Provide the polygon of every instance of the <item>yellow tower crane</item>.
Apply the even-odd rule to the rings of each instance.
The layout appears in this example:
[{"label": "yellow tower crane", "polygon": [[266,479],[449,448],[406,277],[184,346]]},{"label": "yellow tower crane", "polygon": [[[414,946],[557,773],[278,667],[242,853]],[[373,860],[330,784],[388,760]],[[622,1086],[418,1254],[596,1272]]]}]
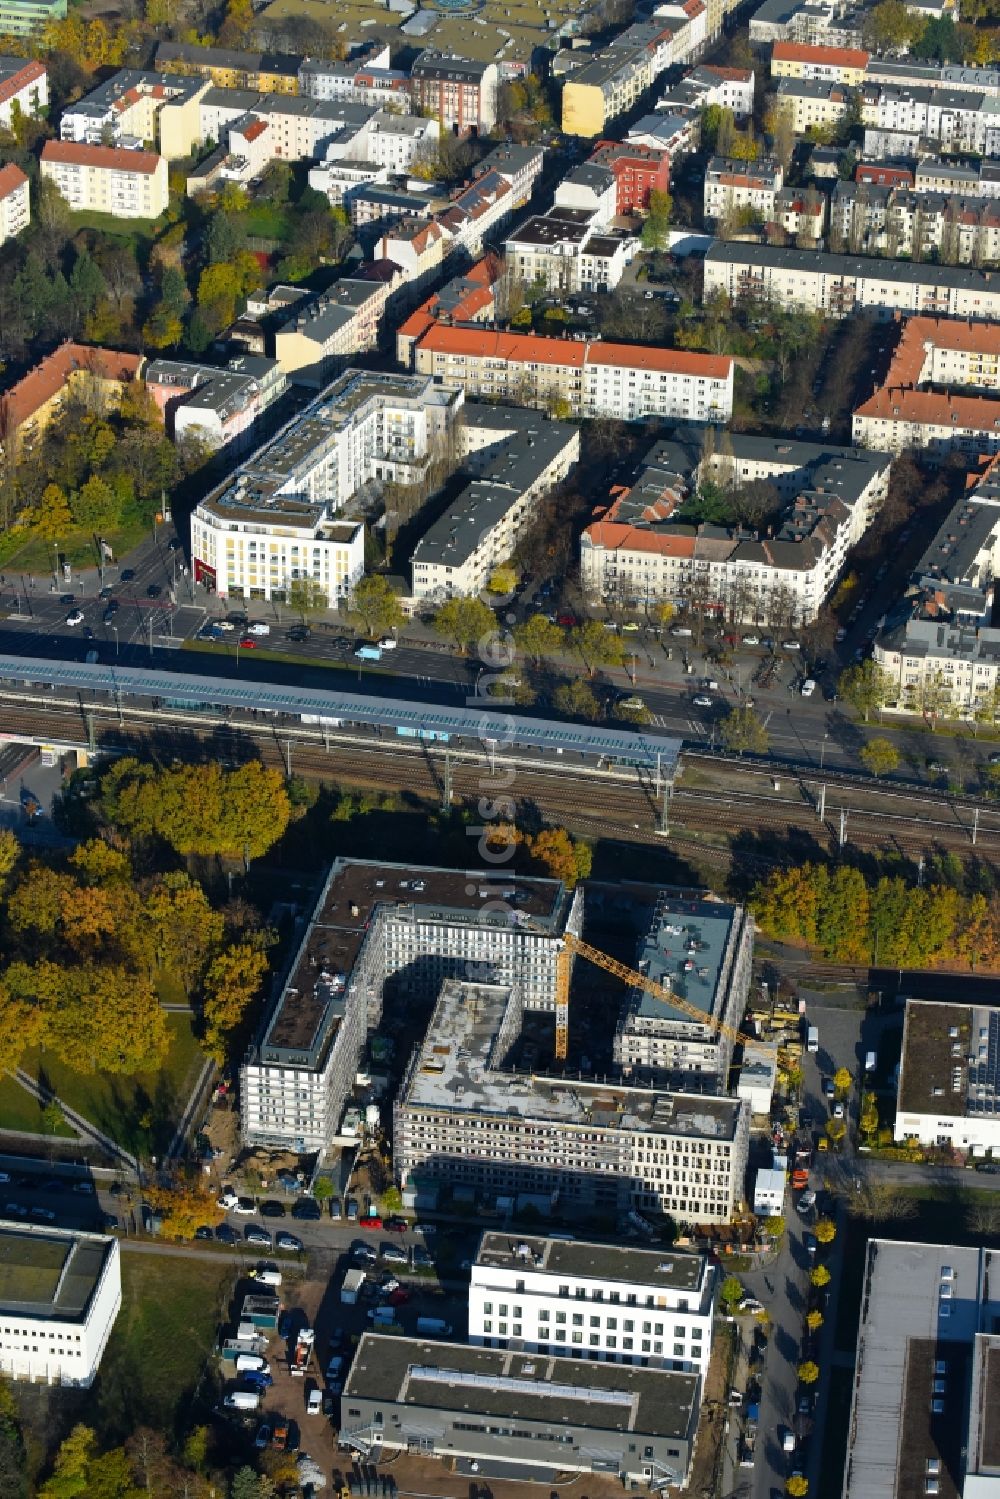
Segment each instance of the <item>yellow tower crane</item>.
[{"label": "yellow tower crane", "polygon": [[754,1038],[710,1016],[663,984],[617,960],[567,931],[562,938],[562,945],[557,958],[556,989],[556,1035],[555,1056],[557,1060],[566,1060],[568,1047],[570,956],[579,956],[630,985],[639,987],[654,997],[680,1011],[698,1024],[726,1036],[733,1041],[742,1043],[753,1042]]}]

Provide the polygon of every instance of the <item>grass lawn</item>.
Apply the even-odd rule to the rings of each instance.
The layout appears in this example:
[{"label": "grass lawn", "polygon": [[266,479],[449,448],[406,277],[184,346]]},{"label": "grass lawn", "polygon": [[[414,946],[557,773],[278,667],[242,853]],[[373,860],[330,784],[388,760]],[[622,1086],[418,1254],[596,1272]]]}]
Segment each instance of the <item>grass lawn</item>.
[{"label": "grass lawn", "polygon": [[[44,1133],[42,1119],[42,1106],[12,1075],[6,1074],[0,1080],[0,1131],[19,1131],[38,1134]],[[75,1131],[67,1124],[60,1124],[51,1134],[57,1138],[75,1138]]]},{"label": "grass lawn", "polygon": [[[221,1322],[225,1320],[235,1277],[232,1265],[123,1250],[122,1257],[122,1306],[102,1362],[92,1414],[84,1418],[96,1427],[104,1443],[120,1442],[143,1424],[167,1432],[185,1430]],[[211,1385],[203,1393],[207,1404],[213,1403],[215,1392]]]},{"label": "grass lawn", "polygon": [[[55,545],[37,536],[15,531],[0,537],[0,560],[13,570],[43,576],[50,582],[55,561]],[[97,568],[98,560],[92,532],[81,529],[59,538],[59,556],[74,567]],[[103,534],[111,546],[116,560],[136,546],[151,529],[144,521],[118,531],[107,531]],[[70,591],[72,584],[66,584],[66,590]]]},{"label": "grass lawn", "polygon": [[187,1015],[172,1013],[165,1018],[173,1041],[162,1071],[125,1077],[97,1073],[88,1075],[75,1072],[50,1054],[30,1053],[22,1063],[24,1070],[45,1081],[64,1101],[124,1147],[144,1153],[161,1152],[167,1147],[204,1061]]},{"label": "grass lawn", "polygon": [[276,240],[284,242],[291,238],[292,226],[288,215],[281,207],[261,202],[253,202],[246,215],[246,225],[248,234],[253,237]]},{"label": "grass lawn", "polygon": [[159,218],[150,220],[138,218],[128,219],[93,211],[74,211],[69,214],[72,230],[89,229],[99,231],[104,235],[123,240],[147,241],[151,242],[155,240],[164,227],[164,221]]}]

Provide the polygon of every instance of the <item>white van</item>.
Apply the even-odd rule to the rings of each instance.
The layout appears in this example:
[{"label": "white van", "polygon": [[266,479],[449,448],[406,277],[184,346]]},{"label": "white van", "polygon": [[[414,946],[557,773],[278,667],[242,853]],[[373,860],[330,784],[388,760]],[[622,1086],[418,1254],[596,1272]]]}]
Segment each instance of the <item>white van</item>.
[{"label": "white van", "polygon": [[801,684],[800,692],[803,697],[811,697],[815,691],[816,683],[814,679],[808,678]]},{"label": "white van", "polygon": [[229,1409],[249,1411],[259,1410],[261,1399],[259,1392],[253,1391],[235,1391],[225,1395],[224,1406]]},{"label": "white van", "polygon": [[262,1284],[271,1287],[280,1287],[282,1283],[282,1277],[281,1272],[276,1269],[270,1268],[259,1268],[249,1273],[252,1277]]},{"label": "white van", "polygon": [[237,1354],[235,1366],[237,1373],[241,1373],[253,1371],[258,1372],[267,1370],[267,1362],[262,1356],[246,1353]]},{"label": "white van", "polygon": [[306,1410],[309,1416],[322,1414],[322,1393],[320,1389],[314,1388],[308,1393]]}]

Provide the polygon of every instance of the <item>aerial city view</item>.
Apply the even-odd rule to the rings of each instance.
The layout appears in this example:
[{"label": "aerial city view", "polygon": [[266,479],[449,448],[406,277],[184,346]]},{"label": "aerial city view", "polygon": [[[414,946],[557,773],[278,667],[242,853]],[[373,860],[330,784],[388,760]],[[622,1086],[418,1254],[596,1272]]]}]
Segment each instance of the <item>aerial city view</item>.
[{"label": "aerial city view", "polygon": [[0,1499],[786,1499],[1000,1499],[1000,238],[1000,0],[0,0]]}]

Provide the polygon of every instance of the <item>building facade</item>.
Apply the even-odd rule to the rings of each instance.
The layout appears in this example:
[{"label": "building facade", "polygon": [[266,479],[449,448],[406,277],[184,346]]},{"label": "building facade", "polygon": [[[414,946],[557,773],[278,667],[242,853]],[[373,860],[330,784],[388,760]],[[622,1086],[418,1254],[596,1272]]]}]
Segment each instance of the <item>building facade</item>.
[{"label": "building facade", "polygon": [[499,74],[496,62],[477,62],[428,48],[418,56],[411,69],[410,87],[414,104],[440,122],[442,128],[460,135],[488,133],[495,125]]},{"label": "building facade", "polygon": [[514,1347],[526,1352],[621,1364],[644,1364],[707,1377],[711,1350],[716,1273],[706,1255],[676,1251],[665,1259],[661,1251],[632,1246],[486,1232],[471,1268],[469,1295],[469,1343],[490,1348]]},{"label": "building facade", "polygon": [[84,1388],[92,1386],[122,1302],[119,1246],[117,1240],[109,1236],[9,1222],[0,1225],[0,1253],[5,1269],[6,1292],[0,1302],[0,1373],[12,1380]]},{"label": "building facade", "polygon": [[47,67],[41,62],[14,56],[0,56],[0,125],[10,130],[16,107],[23,117],[38,117],[49,101]]},{"label": "building facade", "polygon": [[703,193],[703,204],[705,223],[710,225],[731,217],[745,209],[760,218],[769,219],[773,217],[776,193],[783,187],[784,174],[779,163],[765,159],[750,163],[713,156],[705,170]]},{"label": "building facade", "polygon": [[19,234],[30,222],[30,198],[29,179],[15,164],[9,163],[0,168],[0,245]]},{"label": "building facade", "polygon": [[71,210],[100,212],[118,218],[157,219],[167,208],[169,199],[166,158],[152,152],[88,145],[59,140],[46,142],[41,155],[41,177],[53,182]]}]

